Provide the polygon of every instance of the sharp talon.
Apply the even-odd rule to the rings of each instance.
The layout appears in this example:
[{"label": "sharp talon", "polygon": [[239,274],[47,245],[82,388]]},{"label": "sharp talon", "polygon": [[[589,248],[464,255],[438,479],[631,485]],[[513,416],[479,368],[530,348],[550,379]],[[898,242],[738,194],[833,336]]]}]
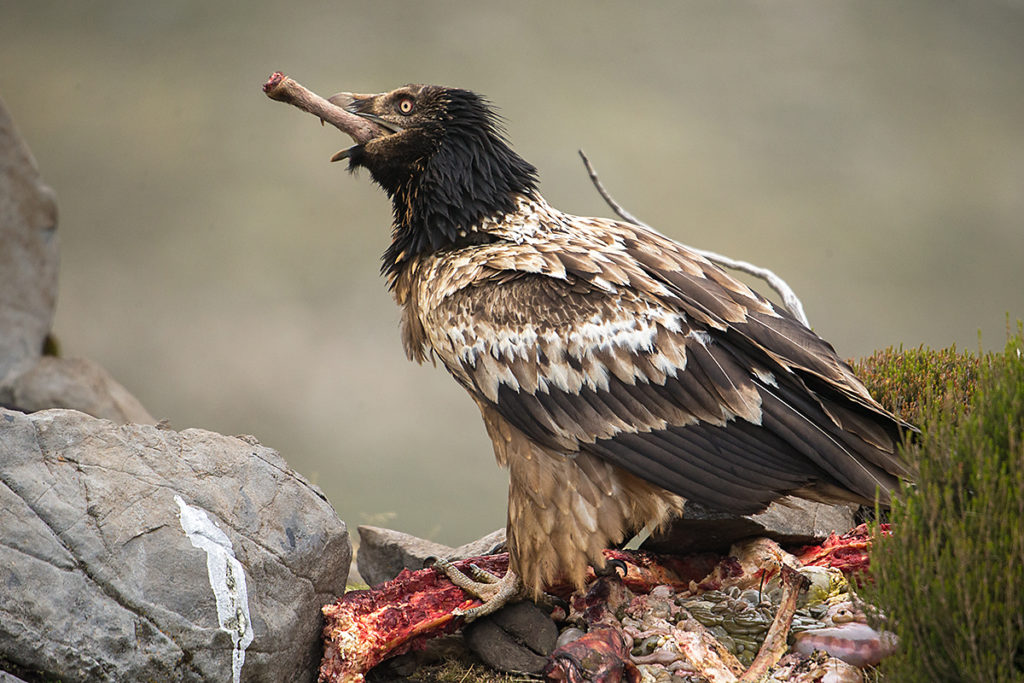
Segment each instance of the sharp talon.
[{"label": "sharp talon", "polygon": [[423,561],[422,567],[426,569],[427,568],[434,568],[438,562],[441,558],[434,556],[427,556]]},{"label": "sharp talon", "polygon": [[542,593],[536,600],[536,603],[540,606],[547,608],[551,610],[560,609],[564,610],[567,615],[570,610],[570,605],[568,601],[554,595],[547,593]]},{"label": "sharp talon", "polygon": [[604,566],[600,568],[594,568],[595,577],[609,577],[624,578],[628,573],[628,567],[626,563],[619,559],[606,559]]}]

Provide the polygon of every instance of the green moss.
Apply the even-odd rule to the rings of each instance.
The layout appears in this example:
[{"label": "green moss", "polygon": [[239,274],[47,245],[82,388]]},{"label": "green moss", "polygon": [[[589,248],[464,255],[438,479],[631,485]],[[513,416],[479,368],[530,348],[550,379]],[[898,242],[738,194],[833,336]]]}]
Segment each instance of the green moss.
[{"label": "green moss", "polygon": [[864,597],[887,614],[901,641],[900,651],[881,666],[887,681],[1024,681],[1024,334],[1019,326],[1003,353],[973,357],[953,351],[882,352],[865,362],[873,369],[865,375],[879,399],[922,427],[921,436],[904,451],[919,473],[917,484],[905,488],[891,509],[892,537],[877,540],[871,559],[874,584],[863,588]]},{"label": "green moss", "polygon": [[57,338],[52,332],[44,338],[42,351],[42,355],[47,356],[54,356],[58,357],[61,356],[61,348]]}]

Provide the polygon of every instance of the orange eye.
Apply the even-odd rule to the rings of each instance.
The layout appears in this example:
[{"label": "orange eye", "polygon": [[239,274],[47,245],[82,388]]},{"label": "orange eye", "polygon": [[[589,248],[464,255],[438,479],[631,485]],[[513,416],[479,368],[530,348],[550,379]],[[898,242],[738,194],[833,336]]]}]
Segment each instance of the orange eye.
[{"label": "orange eye", "polygon": [[410,114],[414,107],[413,100],[409,98],[402,98],[398,103],[398,110],[401,114],[406,115]]}]

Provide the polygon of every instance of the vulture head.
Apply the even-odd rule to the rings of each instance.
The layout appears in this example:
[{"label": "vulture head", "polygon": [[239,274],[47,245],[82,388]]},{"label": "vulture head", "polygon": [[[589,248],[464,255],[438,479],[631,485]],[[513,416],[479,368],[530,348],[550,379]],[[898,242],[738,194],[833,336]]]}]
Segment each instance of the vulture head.
[{"label": "vulture head", "polygon": [[328,99],[333,103],[377,124],[377,136],[334,154],[333,161],[347,159],[350,170],[365,168],[392,200],[395,217],[395,247],[385,256],[385,272],[394,267],[389,258],[405,260],[417,254],[472,242],[474,227],[487,218],[496,218],[515,210],[517,197],[536,192],[536,169],[512,150],[505,137],[500,118],[484,98],[468,90],[430,85],[407,85],[390,92],[372,95],[341,92]]}]

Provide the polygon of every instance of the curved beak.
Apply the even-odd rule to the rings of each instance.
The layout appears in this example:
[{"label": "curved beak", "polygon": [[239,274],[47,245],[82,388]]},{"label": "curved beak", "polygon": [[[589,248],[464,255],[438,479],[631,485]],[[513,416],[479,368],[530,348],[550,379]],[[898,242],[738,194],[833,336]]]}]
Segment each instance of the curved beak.
[{"label": "curved beak", "polygon": [[360,94],[345,92],[339,92],[326,99],[330,102],[351,113],[373,122],[393,133],[401,132],[404,128],[375,114],[371,111],[376,100],[382,94]]},{"label": "curved beak", "polygon": [[344,92],[339,92],[326,99],[330,102],[353,113],[358,113],[352,107],[357,101],[370,100],[376,95],[369,95]]},{"label": "curved beak", "polygon": [[[374,101],[380,95],[374,94],[361,94],[345,92],[339,92],[327,98],[329,102],[355,115],[372,122],[382,131],[371,140],[390,134],[401,132],[403,128],[369,111],[373,107]],[[351,155],[352,147],[340,151],[330,158],[332,162],[343,160]]]}]

